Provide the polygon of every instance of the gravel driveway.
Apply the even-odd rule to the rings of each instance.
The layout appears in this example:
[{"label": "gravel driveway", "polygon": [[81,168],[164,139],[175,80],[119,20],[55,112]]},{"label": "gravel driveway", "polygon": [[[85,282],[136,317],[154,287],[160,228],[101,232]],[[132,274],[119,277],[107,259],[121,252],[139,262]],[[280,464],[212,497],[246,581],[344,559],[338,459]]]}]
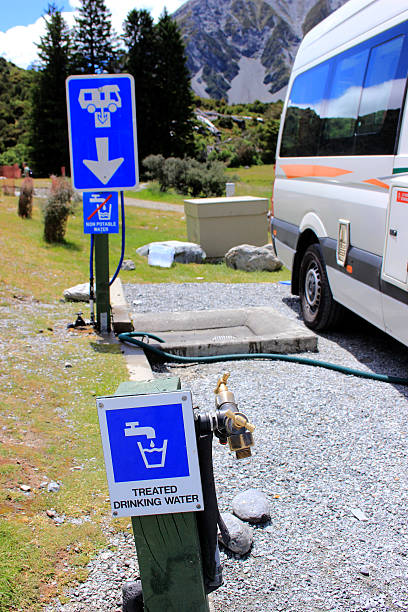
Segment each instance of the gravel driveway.
[{"label": "gravel driveway", "polygon": [[[214,444],[215,470],[221,511],[231,511],[231,500],[237,492],[253,487],[265,492],[271,502],[271,523],[254,528],[254,544],[251,552],[243,559],[225,551],[221,551],[225,584],[212,595],[215,611],[351,612],[408,610],[407,443],[408,388],[343,375],[323,369],[279,362],[249,361],[195,366],[169,366],[155,375],[179,375],[184,388],[192,389],[195,404],[203,408],[213,408],[215,384],[221,372],[231,370],[230,385],[241,408],[255,425],[256,444],[252,458],[238,461],[219,445]],[[289,287],[278,284],[197,284],[126,285],[125,290],[128,301],[138,312],[268,305],[298,321],[298,300],[290,296]],[[351,319],[342,334],[327,334],[319,336],[319,354],[304,355],[372,372],[408,376],[408,349],[361,321]],[[134,574],[136,566],[132,536],[128,533],[113,536],[118,553],[103,551],[91,564],[91,578],[70,593],[71,604],[47,609],[73,611],[120,609],[120,585]]]}]

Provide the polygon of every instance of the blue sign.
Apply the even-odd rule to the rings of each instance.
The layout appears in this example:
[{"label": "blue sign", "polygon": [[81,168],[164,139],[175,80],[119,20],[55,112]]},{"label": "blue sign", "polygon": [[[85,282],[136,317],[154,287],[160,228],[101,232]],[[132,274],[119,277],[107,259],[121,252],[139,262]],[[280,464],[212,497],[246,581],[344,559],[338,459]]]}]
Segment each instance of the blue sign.
[{"label": "blue sign", "polygon": [[119,229],[118,212],[118,192],[85,192],[83,196],[84,234],[118,233]]},{"label": "blue sign", "polygon": [[190,475],[185,433],[182,403],[131,408],[119,410],[106,410],[106,420],[112,463],[114,481],[118,483],[135,481],[173,479],[177,477],[185,477]]},{"label": "blue sign", "polygon": [[101,75],[80,75],[68,77],[66,85],[72,179],[74,188],[82,191],[103,190],[121,190],[138,186],[138,171],[136,125],[136,114],[133,76],[127,74],[109,75]]}]

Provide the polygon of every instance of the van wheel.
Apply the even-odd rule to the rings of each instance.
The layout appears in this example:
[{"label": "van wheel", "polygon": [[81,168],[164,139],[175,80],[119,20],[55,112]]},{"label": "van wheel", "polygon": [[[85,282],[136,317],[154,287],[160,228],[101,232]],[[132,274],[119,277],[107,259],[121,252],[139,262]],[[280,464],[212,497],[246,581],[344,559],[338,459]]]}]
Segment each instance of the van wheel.
[{"label": "van wheel", "polygon": [[306,250],[303,256],[300,268],[300,288],[299,292],[302,315],[306,326],[316,331],[321,331],[330,329],[338,324],[343,313],[343,307],[334,300],[332,294],[328,281],[325,266],[321,249],[319,244],[312,244]]}]

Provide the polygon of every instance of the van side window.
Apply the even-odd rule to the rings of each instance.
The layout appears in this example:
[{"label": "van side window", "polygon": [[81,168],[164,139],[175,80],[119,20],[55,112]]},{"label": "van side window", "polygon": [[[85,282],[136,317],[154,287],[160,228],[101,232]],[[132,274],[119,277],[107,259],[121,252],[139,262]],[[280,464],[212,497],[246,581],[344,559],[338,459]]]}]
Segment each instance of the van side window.
[{"label": "van side window", "polygon": [[372,48],[369,60],[356,130],[356,136],[355,155],[393,154],[400,110],[404,93],[406,72],[406,60],[404,67],[400,65],[401,54],[404,40],[404,36],[400,36]]},{"label": "van side window", "polygon": [[294,156],[313,156],[317,155],[318,137],[320,130],[321,118],[326,84],[329,71],[329,62],[325,62],[298,76],[293,83],[291,94],[287,109],[280,154],[285,157]]},{"label": "van side window", "polygon": [[349,155],[353,154],[354,135],[362,89],[369,53],[369,49],[357,51],[353,50],[337,57],[335,61],[333,73],[324,111],[324,115],[318,154],[323,156],[332,155]]},{"label": "van side window", "polygon": [[280,157],[301,157],[355,155],[394,155],[399,120],[406,84],[408,64],[408,45],[407,36],[408,22],[404,22],[298,75],[294,80],[287,107],[281,142]]}]

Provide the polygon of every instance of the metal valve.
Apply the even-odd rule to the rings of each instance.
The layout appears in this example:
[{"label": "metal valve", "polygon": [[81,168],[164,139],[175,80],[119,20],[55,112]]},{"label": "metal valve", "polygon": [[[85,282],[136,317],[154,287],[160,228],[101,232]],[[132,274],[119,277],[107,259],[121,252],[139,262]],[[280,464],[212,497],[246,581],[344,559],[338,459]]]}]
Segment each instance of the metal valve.
[{"label": "metal valve", "polygon": [[231,451],[235,453],[237,458],[239,459],[251,456],[251,448],[254,444],[252,433],[255,429],[254,425],[250,423],[246,415],[238,410],[234,395],[228,388],[227,383],[230,373],[226,371],[218,381],[217,385],[214,391],[216,398],[215,397],[216,410],[196,415],[196,421],[198,430],[202,433],[213,431],[218,438],[221,444],[228,444]]}]

